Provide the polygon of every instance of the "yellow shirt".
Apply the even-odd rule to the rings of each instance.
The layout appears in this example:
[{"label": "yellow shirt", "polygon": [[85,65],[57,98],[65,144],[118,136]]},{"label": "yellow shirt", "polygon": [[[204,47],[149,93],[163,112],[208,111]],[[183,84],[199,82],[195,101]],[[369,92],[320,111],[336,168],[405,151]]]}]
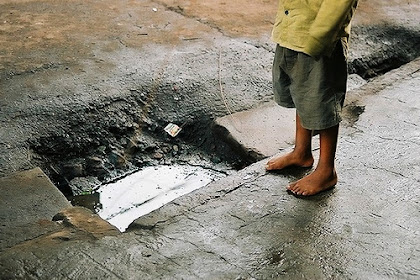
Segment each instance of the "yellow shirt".
[{"label": "yellow shirt", "polygon": [[272,34],[272,39],[281,46],[316,57],[323,55],[329,56],[332,52],[337,41],[341,39],[347,44],[347,40],[350,32],[350,21],[356,8],[358,0],[279,0],[278,10]]}]

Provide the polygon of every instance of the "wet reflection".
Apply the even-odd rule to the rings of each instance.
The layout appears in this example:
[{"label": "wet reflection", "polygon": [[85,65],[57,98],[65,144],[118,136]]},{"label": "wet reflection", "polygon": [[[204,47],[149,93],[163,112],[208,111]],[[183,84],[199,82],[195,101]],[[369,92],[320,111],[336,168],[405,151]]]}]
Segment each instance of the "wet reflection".
[{"label": "wet reflection", "polygon": [[89,209],[95,212],[100,211],[98,210],[102,208],[100,201],[99,193],[93,193],[89,194],[85,194],[71,197],[70,202],[74,205],[81,206]]},{"label": "wet reflection", "polygon": [[100,216],[124,232],[129,224],[137,218],[157,209],[176,198],[196,190],[225,175],[214,170],[205,169],[201,167],[185,165],[174,165],[170,166],[164,166],[148,167],[124,178],[116,182],[101,186],[97,191],[101,208],[97,212]]}]

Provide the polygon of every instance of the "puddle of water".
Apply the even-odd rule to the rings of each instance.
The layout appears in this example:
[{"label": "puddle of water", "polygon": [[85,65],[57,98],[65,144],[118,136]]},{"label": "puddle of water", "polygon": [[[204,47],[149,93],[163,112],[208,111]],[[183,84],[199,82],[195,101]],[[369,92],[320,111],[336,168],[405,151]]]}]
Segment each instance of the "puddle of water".
[{"label": "puddle of water", "polygon": [[122,232],[126,230],[130,223],[139,217],[151,212],[157,209],[180,196],[187,194],[225,176],[225,175],[216,171],[193,166],[183,165],[175,165],[171,166],[166,166],[148,167],[124,178],[116,182],[101,186],[97,191],[99,194],[99,201],[101,208],[96,210],[99,216],[115,226]]}]

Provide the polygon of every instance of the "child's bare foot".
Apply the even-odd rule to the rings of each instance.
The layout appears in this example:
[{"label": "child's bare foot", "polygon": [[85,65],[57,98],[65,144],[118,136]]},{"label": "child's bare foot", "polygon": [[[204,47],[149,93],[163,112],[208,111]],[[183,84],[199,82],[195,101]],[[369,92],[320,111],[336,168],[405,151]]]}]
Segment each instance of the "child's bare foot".
[{"label": "child's bare foot", "polygon": [[293,151],[289,153],[272,159],[267,162],[266,166],[266,170],[270,171],[271,170],[280,170],[290,166],[305,167],[310,167],[313,165],[314,161],[312,154],[305,155],[303,156],[300,154],[294,151]]},{"label": "child's bare foot", "polygon": [[322,170],[316,169],[313,173],[297,181],[290,184],[287,188],[288,190],[297,195],[305,196],[309,196],[314,195],[332,188],[336,185],[338,178],[335,170],[330,170],[326,172]]}]

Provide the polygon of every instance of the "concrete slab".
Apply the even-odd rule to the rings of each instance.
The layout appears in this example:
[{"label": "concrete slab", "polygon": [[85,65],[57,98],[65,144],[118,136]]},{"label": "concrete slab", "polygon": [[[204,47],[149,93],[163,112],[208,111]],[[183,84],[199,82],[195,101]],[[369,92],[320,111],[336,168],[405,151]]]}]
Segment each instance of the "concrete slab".
[{"label": "concrete slab", "polygon": [[293,145],[295,129],[295,110],[283,108],[278,105],[274,102],[269,102],[263,106],[245,111],[239,112],[216,119],[214,129],[220,136],[233,147],[247,158],[253,161],[260,160],[278,153],[280,151]]},{"label": "concrete slab", "polygon": [[40,168],[35,168],[27,171],[18,172],[6,177],[0,178],[0,250],[13,246],[28,239],[32,239],[36,237],[55,230],[60,227],[52,221],[53,216],[63,208],[71,206],[69,202],[65,197],[53,184]]},{"label": "concrete slab", "polygon": [[[216,119],[214,129],[221,137],[247,159],[251,161],[257,161],[272,156],[294,144],[295,126],[295,110],[284,108],[272,101],[260,107],[235,113],[236,114],[228,115]],[[367,83],[366,81],[356,74],[353,74],[348,76],[348,91],[356,90]]]}]

